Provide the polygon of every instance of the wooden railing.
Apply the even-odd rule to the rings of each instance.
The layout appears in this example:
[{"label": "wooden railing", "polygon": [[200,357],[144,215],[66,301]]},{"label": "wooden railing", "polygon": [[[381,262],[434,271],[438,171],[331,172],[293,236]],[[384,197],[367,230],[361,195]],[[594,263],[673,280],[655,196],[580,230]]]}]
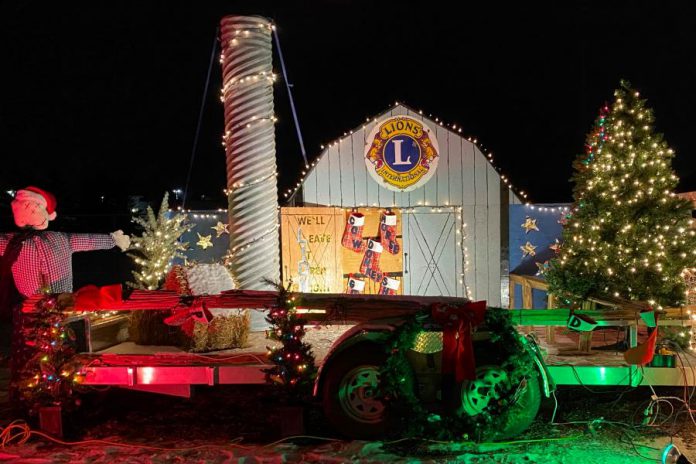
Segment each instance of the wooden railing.
[{"label": "wooden railing", "polygon": [[[546,342],[551,344],[555,342],[555,329],[560,326],[565,327],[570,313],[570,309],[556,309],[557,301],[553,294],[548,293],[548,282],[536,276],[509,274],[509,308],[516,312],[515,318],[521,331],[530,331],[533,326],[546,326]],[[637,327],[640,311],[647,309],[651,306],[647,302],[623,300],[619,298],[605,297],[591,297],[584,301],[577,313],[589,316],[598,322],[598,326],[629,327],[630,331],[629,345],[635,346],[637,335]],[[689,326],[693,325],[692,314],[696,314],[696,305],[673,308],[666,308],[661,310],[657,325],[664,326]],[[525,311],[533,308],[533,289],[541,290],[547,293],[547,310]],[[581,334],[579,342],[579,350],[589,352],[591,348],[592,331]],[[522,308],[513,309],[515,305],[515,297],[518,284],[521,288],[522,294]]]}]

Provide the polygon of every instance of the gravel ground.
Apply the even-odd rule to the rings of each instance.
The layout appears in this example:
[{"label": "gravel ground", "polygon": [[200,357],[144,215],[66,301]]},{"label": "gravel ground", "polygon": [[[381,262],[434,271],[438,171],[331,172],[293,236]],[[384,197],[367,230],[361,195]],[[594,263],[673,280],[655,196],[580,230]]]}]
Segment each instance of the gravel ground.
[{"label": "gravel ground", "polygon": [[[333,440],[337,436],[325,422],[318,408],[308,408],[304,416],[307,435],[324,438],[304,438],[276,444],[284,418],[273,388],[265,386],[232,386],[198,389],[190,400],[115,389],[88,395],[81,410],[71,416],[66,426],[70,440],[104,440],[129,446],[100,443],[71,446],[53,444],[44,439],[36,438],[23,445],[10,445],[0,449],[0,461],[11,463],[165,463],[173,462],[234,463],[333,462],[338,463],[421,462],[510,463],[624,463],[657,462],[661,450],[672,437],[683,452],[696,459],[696,429],[686,413],[660,416],[661,427],[631,427],[627,424],[640,424],[651,391],[642,388],[629,391],[595,390],[591,392],[581,388],[565,388],[558,392],[558,407],[555,420],[562,425],[550,425],[554,402],[546,404],[533,427],[515,442],[498,444],[434,443],[406,440],[394,443]],[[683,390],[668,389],[657,392],[664,395],[681,395]]]}]

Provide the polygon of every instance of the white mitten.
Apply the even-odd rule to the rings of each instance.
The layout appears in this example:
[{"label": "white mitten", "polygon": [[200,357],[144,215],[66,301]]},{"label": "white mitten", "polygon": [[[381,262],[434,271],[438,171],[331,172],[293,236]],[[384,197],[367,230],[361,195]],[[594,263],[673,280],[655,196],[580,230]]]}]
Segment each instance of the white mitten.
[{"label": "white mitten", "polygon": [[120,248],[122,251],[126,251],[130,245],[130,237],[124,234],[122,230],[118,230],[110,234],[114,241],[116,246]]}]

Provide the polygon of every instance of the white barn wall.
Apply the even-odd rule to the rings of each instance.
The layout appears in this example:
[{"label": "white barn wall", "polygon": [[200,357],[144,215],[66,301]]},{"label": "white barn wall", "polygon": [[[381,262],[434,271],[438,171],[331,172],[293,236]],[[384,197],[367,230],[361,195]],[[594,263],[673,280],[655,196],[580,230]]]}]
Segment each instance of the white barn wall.
[{"label": "white barn wall", "polygon": [[[507,214],[507,208],[501,209],[501,178],[476,145],[452,131],[406,107],[399,105],[369,121],[331,146],[325,147],[315,166],[305,178],[303,186],[303,200],[305,204],[347,207],[367,206],[407,208],[421,206],[461,206],[462,223],[468,224],[462,228],[466,253],[459,258],[462,264],[468,255],[469,266],[461,265],[458,270],[464,273],[464,283],[471,290],[470,297],[474,299],[485,299],[492,305],[500,305],[501,244],[501,214]],[[367,136],[378,120],[394,115],[408,115],[425,122],[436,132],[439,148],[439,159],[436,174],[423,187],[410,192],[394,192],[381,186],[373,180],[367,170],[364,159],[364,149]],[[520,200],[514,192],[509,191],[509,204],[520,204]],[[464,296],[465,292],[463,285],[457,293]]]}]

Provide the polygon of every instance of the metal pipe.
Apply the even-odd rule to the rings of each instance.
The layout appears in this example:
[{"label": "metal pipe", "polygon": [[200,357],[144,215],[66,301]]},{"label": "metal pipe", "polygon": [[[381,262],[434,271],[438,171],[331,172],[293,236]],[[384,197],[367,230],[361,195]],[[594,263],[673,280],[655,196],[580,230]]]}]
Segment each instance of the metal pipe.
[{"label": "metal pipe", "polygon": [[[263,279],[280,282],[280,251],[278,223],[277,172],[275,154],[273,85],[275,77],[272,71],[272,23],[267,18],[244,16],[226,16],[221,21],[220,30],[223,77],[222,101],[224,105],[225,133],[223,137],[226,156],[230,243],[228,266],[241,289],[258,290],[271,289],[271,285]],[[263,330],[268,326],[262,313],[253,311],[251,321],[251,331]]]}]

